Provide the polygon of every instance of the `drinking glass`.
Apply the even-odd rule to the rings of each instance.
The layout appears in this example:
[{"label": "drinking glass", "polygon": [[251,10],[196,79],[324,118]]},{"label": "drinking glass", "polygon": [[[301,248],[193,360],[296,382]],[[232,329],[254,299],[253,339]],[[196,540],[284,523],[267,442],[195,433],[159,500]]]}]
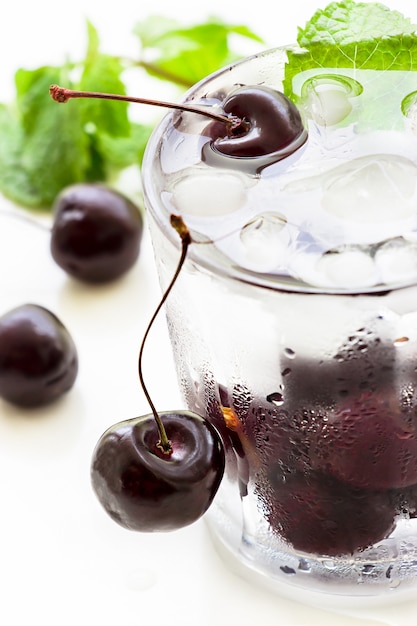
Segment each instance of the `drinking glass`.
[{"label": "drinking glass", "polygon": [[180,239],[170,224],[170,214],[180,214],[193,236],[185,263],[165,307],[180,389],[187,407],[214,422],[223,437],[227,459],[224,480],[206,519],[218,549],[254,577],[278,586],[286,583],[307,590],[352,596],[369,596],[416,587],[417,573],[417,151],[414,72],[314,68],[288,77],[289,56],[296,48],[279,48],[245,59],[206,78],[187,93],[184,99],[202,107],[215,107],[237,87],[266,85],[287,93],[299,107],[308,139],[285,158],[253,170],[253,159],[221,156],[212,149],[207,117],[175,111],[165,117],[150,139],[143,165],[143,184],[149,223],[162,290],[169,284],[179,259]]}]

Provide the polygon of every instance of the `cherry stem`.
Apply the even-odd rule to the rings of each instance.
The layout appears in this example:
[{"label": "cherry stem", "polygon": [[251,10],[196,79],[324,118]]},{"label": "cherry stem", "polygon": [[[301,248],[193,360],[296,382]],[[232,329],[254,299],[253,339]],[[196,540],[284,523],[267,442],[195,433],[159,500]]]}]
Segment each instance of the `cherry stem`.
[{"label": "cherry stem", "polygon": [[53,100],[59,103],[66,103],[69,99],[76,98],[92,98],[112,100],[156,106],[190,112],[201,115],[225,124],[230,132],[246,126],[246,122],[237,116],[223,114],[187,103],[176,103],[164,101],[124,95],[90,91],[79,91],[54,85],[50,85],[49,92]]},{"label": "cherry stem", "polygon": [[138,371],[140,383],[157,424],[160,439],[156,445],[163,453],[168,455],[172,453],[172,446],[160,417],[151,398],[144,381],[142,368],[143,354],[146,340],[153,324],[173,287],[179,275],[187,255],[188,247],[192,241],[191,236],[188,229],[180,216],[175,215],[171,215],[171,224],[180,236],[182,245],[181,254],[177,267],[173,276],[147,326],[142,341],[139,353],[138,362]]}]

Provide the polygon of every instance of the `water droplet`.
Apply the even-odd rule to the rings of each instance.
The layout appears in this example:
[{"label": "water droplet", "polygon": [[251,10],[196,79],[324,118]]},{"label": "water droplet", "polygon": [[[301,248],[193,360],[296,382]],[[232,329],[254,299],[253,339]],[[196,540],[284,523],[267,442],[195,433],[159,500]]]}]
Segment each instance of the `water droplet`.
[{"label": "water droplet", "polygon": [[411,432],[408,432],[402,431],[396,433],[398,439],[404,441],[411,440],[415,438],[415,434]]},{"label": "water droplet", "polygon": [[394,345],[396,346],[400,346],[409,341],[409,338],[405,336],[398,338],[394,340]]},{"label": "water droplet", "polygon": [[270,402],[276,406],[282,406],[284,403],[284,398],[282,393],[280,392],[274,392],[266,396],[267,401]]},{"label": "water droplet", "polygon": [[361,341],[358,341],[357,346],[357,350],[362,353],[363,353],[367,352],[368,348],[368,346],[365,342]]},{"label": "water droplet", "polygon": [[349,390],[345,389],[342,389],[338,391],[339,396],[341,397],[345,397],[349,395]]},{"label": "water droplet", "polygon": [[377,567],[373,564],[367,564],[362,567],[362,573],[365,575],[371,575],[375,572],[376,568]]},{"label": "water droplet", "polygon": [[296,354],[295,351],[290,348],[285,348],[284,351],[285,356],[292,359],[295,358]]},{"label": "water droplet", "polygon": [[298,569],[305,572],[309,572],[311,571],[311,567],[310,562],[306,559],[302,558],[299,560],[299,564]]}]

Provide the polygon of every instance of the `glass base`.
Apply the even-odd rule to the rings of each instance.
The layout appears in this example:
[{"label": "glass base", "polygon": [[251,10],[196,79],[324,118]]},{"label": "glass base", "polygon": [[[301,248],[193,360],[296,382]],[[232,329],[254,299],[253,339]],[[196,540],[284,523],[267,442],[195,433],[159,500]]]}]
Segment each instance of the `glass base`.
[{"label": "glass base", "polygon": [[[389,549],[389,545],[381,545],[349,558],[316,557],[291,550],[285,550],[285,546],[264,529],[253,534],[246,524],[244,510],[241,519],[231,517],[229,508],[223,509],[221,502],[214,503],[205,516],[210,535],[216,550],[227,566],[238,575],[249,581],[280,595],[298,602],[321,608],[340,608],[369,607],[406,601],[416,596],[417,586],[417,549],[411,550],[406,557]],[[399,537],[389,539],[393,546],[399,544]]]}]

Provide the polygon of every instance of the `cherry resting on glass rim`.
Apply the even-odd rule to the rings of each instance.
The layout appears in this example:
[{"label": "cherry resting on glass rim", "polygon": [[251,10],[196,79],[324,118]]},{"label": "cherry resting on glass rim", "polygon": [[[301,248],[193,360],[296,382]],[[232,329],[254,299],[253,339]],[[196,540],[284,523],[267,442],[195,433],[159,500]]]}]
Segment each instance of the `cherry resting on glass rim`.
[{"label": "cherry resting on glass rim", "polygon": [[114,280],[130,269],[138,258],[143,228],[143,222],[139,209],[124,195],[101,184],[81,183],[67,187],[56,199],[53,209],[54,218],[51,235],[51,252],[56,263],[70,275],[82,281],[96,283]]},{"label": "cherry resting on glass rim", "polygon": [[188,411],[164,412],[159,414],[163,422],[173,450],[168,454],[158,447],[159,433],[153,414],[119,422],[108,429],[99,440],[94,451],[91,468],[91,476],[93,488],[101,504],[112,519],[127,529],[144,532],[169,531],[189,525],[201,517],[211,504],[223,476],[225,459],[222,441],[215,427],[207,420]]},{"label": "cherry resting on glass rim", "polygon": [[[289,156],[295,152],[307,140],[307,133],[303,125],[300,113],[294,103],[282,93],[266,86],[243,86],[231,92],[223,101],[221,105],[223,111],[243,120],[242,124],[235,131],[227,132],[225,125],[218,122],[211,122],[205,130],[203,134],[210,137],[213,141],[209,144],[211,151],[207,151],[207,145],[203,147],[203,160],[214,165],[227,165],[227,159],[248,159],[261,160],[267,157],[261,165],[265,166]],[[213,153],[219,153],[216,158]],[[220,155],[225,157],[222,161]],[[242,166],[239,161],[238,168]]]},{"label": "cherry resting on glass rim", "polygon": [[5,313],[0,319],[0,396],[9,402],[20,406],[33,407],[49,403],[68,391],[74,384],[78,370],[78,359],[75,345],[68,331],[59,319],[44,307],[33,304],[25,304]]}]

